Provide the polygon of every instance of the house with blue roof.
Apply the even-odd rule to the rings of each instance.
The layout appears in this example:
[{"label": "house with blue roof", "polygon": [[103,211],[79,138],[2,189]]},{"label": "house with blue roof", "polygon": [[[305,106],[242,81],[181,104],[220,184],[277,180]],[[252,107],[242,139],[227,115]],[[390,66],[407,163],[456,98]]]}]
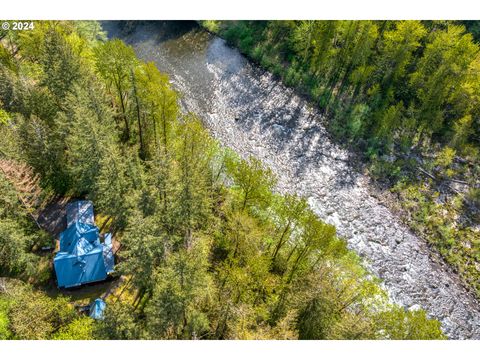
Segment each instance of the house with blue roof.
[{"label": "house with blue roof", "polygon": [[105,280],[108,274],[114,271],[114,258],[112,244],[112,237],[110,233],[101,236],[98,228],[94,222],[93,204],[89,201],[76,201],[68,204],[66,209],[67,227],[60,235],[60,248],[54,258],[54,266],[57,278],[58,287],[63,288],[67,288],[74,287],[89,283]]}]

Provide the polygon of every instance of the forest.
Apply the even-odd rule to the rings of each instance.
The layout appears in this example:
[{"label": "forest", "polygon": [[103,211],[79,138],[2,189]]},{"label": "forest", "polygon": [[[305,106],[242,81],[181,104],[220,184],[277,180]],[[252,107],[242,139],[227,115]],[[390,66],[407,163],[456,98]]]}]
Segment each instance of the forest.
[{"label": "forest", "polygon": [[[153,64],[140,61],[131,47],[117,39],[108,41],[98,21],[39,21],[33,30],[24,32],[2,31],[0,35],[0,164],[31,170],[38,179],[35,207],[25,206],[25,195],[7,171],[0,172],[0,339],[445,339],[438,320],[429,318],[422,309],[409,310],[391,303],[381,281],[366,270],[361,260],[336,233],[335,227],[318,219],[305,200],[293,194],[281,195],[275,191],[276,176],[255,157],[242,158],[213,139],[196,115],[181,110],[178,93],[173,90],[168,77]],[[436,22],[210,22],[204,23],[288,83],[309,94],[331,118],[331,131],[361,149],[369,157],[371,173],[397,191],[418,228],[478,292],[479,240],[468,220],[477,213],[468,209],[478,205],[478,101],[479,97],[478,46],[462,25]],[[50,253],[41,249],[54,243],[54,236],[37,224],[36,215],[47,202],[59,198],[92,200],[102,230],[112,232],[119,243],[115,280],[120,286],[108,297],[104,321],[96,321],[78,312],[75,305],[85,300],[56,288]],[[439,204],[439,188],[453,179],[468,184],[468,191],[459,190]],[[427,182],[406,181],[408,174],[421,168],[429,177]]]},{"label": "forest", "polygon": [[367,172],[380,188],[389,190],[398,199],[396,207],[407,224],[419,234],[459,273],[467,287],[480,297],[480,234],[478,227],[480,216],[480,63],[478,21],[386,21],[205,21],[201,24],[211,31],[217,33],[256,62],[308,97],[324,113],[328,129],[339,141],[359,154]]}]

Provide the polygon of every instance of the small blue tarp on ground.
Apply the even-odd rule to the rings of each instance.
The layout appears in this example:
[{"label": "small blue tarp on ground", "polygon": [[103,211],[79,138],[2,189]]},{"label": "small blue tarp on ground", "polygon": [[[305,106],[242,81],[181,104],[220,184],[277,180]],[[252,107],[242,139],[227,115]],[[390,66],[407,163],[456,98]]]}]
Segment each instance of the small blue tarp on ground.
[{"label": "small blue tarp on ground", "polygon": [[54,259],[54,265],[57,277],[58,286],[67,288],[107,279],[107,274],[113,271],[114,265],[114,255],[113,255],[111,234],[105,234],[105,239],[104,243],[100,243],[100,237],[98,228],[94,225],[93,216],[93,206],[91,202],[87,201],[77,201],[67,205],[67,229],[60,234],[60,250],[56,255]]},{"label": "small blue tarp on ground", "polygon": [[94,319],[97,320],[103,320],[104,318],[104,311],[106,307],[106,304],[102,299],[98,298],[90,305],[90,311],[89,316]]}]

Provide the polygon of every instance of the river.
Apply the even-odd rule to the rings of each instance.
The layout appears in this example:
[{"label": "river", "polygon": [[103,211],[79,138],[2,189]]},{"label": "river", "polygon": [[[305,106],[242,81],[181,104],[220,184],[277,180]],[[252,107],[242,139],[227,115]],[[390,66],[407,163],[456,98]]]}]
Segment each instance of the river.
[{"label": "river", "polygon": [[182,95],[181,102],[184,109],[198,114],[211,133],[220,143],[233,149],[244,157],[254,155],[268,165],[278,175],[278,192],[294,192],[307,198],[310,205],[321,219],[336,226],[338,234],[346,239],[349,247],[361,256],[369,270],[382,279],[392,301],[410,309],[423,308],[431,316],[440,320],[445,333],[451,339],[480,339],[480,303],[463,288],[457,276],[443,263],[433,259],[424,240],[416,236],[374,195],[367,177],[351,165],[352,154],[331,140],[322,122],[322,115],[294,92],[271,75],[250,62],[235,49],[228,47],[225,41],[199,28],[192,22],[150,22],[137,25],[130,34],[121,33],[117,22],[102,22],[109,38],[118,37],[133,46],[138,56],[145,61],[153,61],[161,71],[169,74],[172,84]]}]

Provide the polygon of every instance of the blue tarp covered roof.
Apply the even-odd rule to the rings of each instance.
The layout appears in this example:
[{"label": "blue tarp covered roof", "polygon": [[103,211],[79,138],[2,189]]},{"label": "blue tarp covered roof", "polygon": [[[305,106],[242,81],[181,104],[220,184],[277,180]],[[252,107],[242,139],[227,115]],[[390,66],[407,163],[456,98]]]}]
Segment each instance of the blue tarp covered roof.
[{"label": "blue tarp covered roof", "polygon": [[93,205],[91,201],[86,201],[82,200],[80,201],[75,201],[68,204],[67,203],[66,210],[67,224],[67,228],[71,226],[74,222],[78,222],[86,224],[95,225],[94,220],[94,216]]},{"label": "blue tarp covered roof", "polygon": [[84,223],[74,222],[73,224],[60,234],[60,251],[76,255],[82,255],[88,253],[96,246],[100,245],[98,228],[96,226]]},{"label": "blue tarp covered roof", "polygon": [[90,305],[90,311],[89,316],[94,319],[99,320],[103,320],[104,318],[104,311],[106,307],[106,304],[102,299],[98,298]]},{"label": "blue tarp covered roof", "polygon": [[83,201],[78,201],[67,205],[67,223],[69,223],[67,229],[60,234],[60,250],[56,255],[54,259],[54,265],[57,277],[57,282],[59,287],[72,287],[92,282],[99,281],[106,279],[108,273],[112,272],[114,267],[114,258],[112,248],[111,234],[106,234],[104,243],[100,243],[99,229],[93,224],[93,206],[91,202]]},{"label": "blue tarp covered roof", "polygon": [[65,288],[77,286],[87,283],[105,280],[107,277],[103,256],[103,247],[100,245],[92,250],[88,253],[80,256],[73,255],[68,253],[62,252],[57,253],[54,259],[54,265],[57,277],[57,283],[59,287],[65,287]]}]

